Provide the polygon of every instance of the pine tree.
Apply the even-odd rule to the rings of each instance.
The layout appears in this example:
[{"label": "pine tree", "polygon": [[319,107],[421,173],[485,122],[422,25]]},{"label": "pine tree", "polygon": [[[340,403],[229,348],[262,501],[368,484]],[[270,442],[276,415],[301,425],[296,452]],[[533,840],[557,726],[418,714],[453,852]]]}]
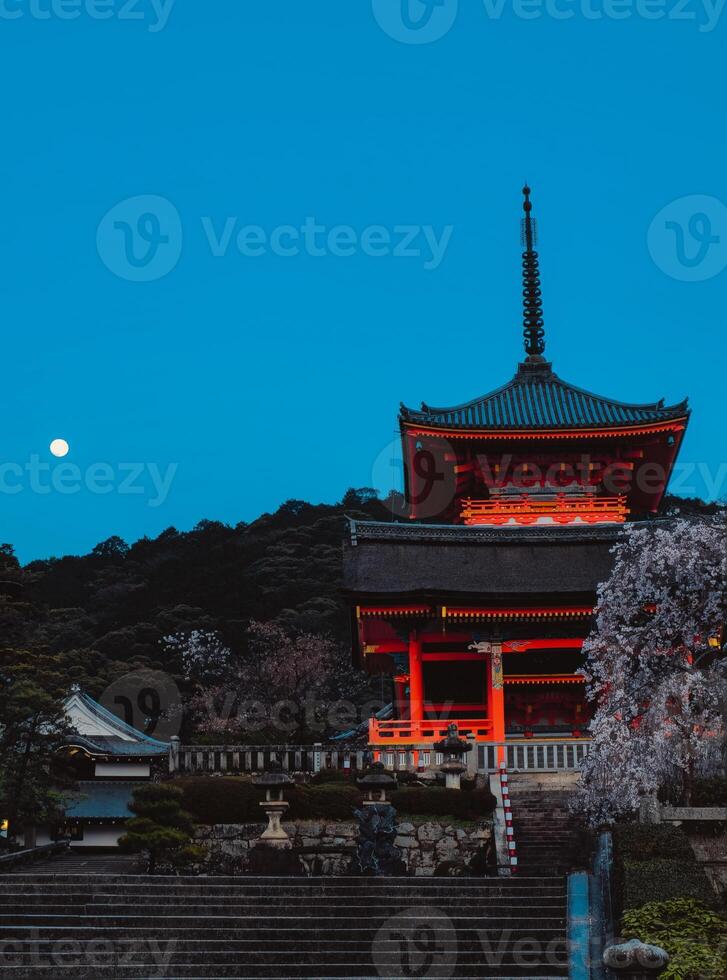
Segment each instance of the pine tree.
[{"label": "pine tree", "polygon": [[126,824],[126,833],[119,839],[119,848],[126,853],[142,853],[146,855],[148,873],[153,875],[159,862],[167,862],[178,868],[202,858],[203,850],[193,845],[194,824],[191,815],[182,809],[182,791],[176,787],[162,783],[150,783],[137,787],[130,808],[135,815]]}]

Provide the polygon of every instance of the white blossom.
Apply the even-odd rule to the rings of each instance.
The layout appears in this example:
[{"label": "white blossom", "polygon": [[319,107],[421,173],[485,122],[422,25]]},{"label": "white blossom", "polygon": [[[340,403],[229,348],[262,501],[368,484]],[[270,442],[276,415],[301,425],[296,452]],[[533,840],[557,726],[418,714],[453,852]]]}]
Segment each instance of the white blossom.
[{"label": "white blossom", "polygon": [[725,745],[725,659],[713,644],[722,637],[725,623],[725,515],[699,521],[678,520],[663,526],[627,527],[625,540],[614,547],[615,564],[610,579],[599,587],[595,629],[585,643],[587,691],[596,708],[591,726],[592,746],[581,776],[575,805],[595,824],[609,822],[637,808],[642,798],[671,783],[680,785],[687,796],[693,775],[722,770]]}]

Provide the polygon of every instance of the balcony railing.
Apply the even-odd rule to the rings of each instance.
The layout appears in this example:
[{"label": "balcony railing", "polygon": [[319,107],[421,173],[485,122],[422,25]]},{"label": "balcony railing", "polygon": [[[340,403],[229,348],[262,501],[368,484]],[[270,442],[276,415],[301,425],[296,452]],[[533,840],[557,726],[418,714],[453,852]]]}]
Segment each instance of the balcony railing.
[{"label": "balcony railing", "polygon": [[[425,720],[417,721],[402,721],[380,720],[372,718],[369,723],[369,743],[373,745],[396,745],[431,744],[446,737],[452,720],[434,721]],[[492,727],[491,719],[457,719],[458,734],[462,737],[472,734],[477,742],[491,737]]]},{"label": "balcony railing", "polygon": [[461,517],[466,525],[504,525],[511,520],[520,525],[531,525],[546,519],[560,525],[570,524],[579,521],[589,524],[604,522],[623,523],[630,512],[626,505],[627,496],[601,497],[559,493],[552,499],[541,499],[525,494],[505,499],[474,500],[470,498],[464,498],[461,503]]}]

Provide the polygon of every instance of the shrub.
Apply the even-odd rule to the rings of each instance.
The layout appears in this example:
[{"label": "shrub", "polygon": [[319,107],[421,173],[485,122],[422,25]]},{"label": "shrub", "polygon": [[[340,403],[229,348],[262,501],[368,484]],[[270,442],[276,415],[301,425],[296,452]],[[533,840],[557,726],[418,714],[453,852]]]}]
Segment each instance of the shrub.
[{"label": "shrub", "polygon": [[307,784],[296,786],[287,796],[291,803],[288,819],[310,819],[353,820],[353,811],[360,803],[362,795],[354,783],[331,782],[319,785]]},{"label": "shrub", "polygon": [[258,804],[262,797],[261,792],[248,780],[232,777],[190,777],[179,780],[176,784],[182,791],[184,806],[193,816],[196,822],[203,824],[238,823],[256,823],[266,820]]},{"label": "shrub", "polygon": [[496,804],[495,798],[488,789],[465,792],[437,787],[413,787],[397,790],[391,793],[391,802],[400,814],[451,817],[466,820],[481,820],[492,812]]},{"label": "shrub", "polygon": [[715,902],[715,894],[705,874],[697,864],[687,865],[679,861],[653,859],[645,862],[624,861],[621,885],[621,908],[626,909],[633,909],[653,900],[655,896],[665,899],[691,898],[708,904]]},{"label": "shrub", "polygon": [[354,781],[352,775],[348,775],[344,770],[336,769],[322,769],[311,778],[311,784],[346,783],[350,784]]},{"label": "shrub", "polygon": [[149,874],[154,874],[158,862],[165,861],[178,868],[201,858],[201,850],[192,844],[194,825],[191,815],[182,809],[183,794],[178,788],[168,783],[148,783],[135,788],[130,808],[135,816],[126,822],[124,835],[118,840],[121,852],[146,854]]},{"label": "shrub", "polygon": [[665,972],[661,974],[661,980],[722,980],[727,974],[727,921],[705,905],[693,899],[682,898],[666,901],[650,902],[637,909],[625,913],[623,917],[623,931],[625,938],[634,938],[663,947],[670,954],[670,962]]},{"label": "shrub", "polygon": [[656,895],[663,899],[692,898],[709,904],[715,901],[714,892],[704,872],[699,866],[685,833],[679,828],[670,826],[629,824],[617,826],[614,832],[616,867],[616,890],[621,909],[632,909],[652,901]]},{"label": "shrub", "polygon": [[[260,803],[263,798],[263,792],[249,780],[233,777],[212,778],[206,777],[193,777],[180,780],[178,784],[183,791],[185,807],[193,814],[196,821],[203,824],[218,824],[257,823],[264,822],[266,818]],[[360,802],[361,794],[353,783],[325,782],[321,784],[293,785],[286,790],[285,796],[290,805],[285,819],[318,819],[345,820],[352,819],[352,809]]]},{"label": "shrub", "polygon": [[628,823],[617,826],[614,832],[614,841],[617,853],[623,856],[624,860],[637,861],[648,861],[654,859],[670,859],[692,863],[696,860],[686,835],[680,828],[669,825],[665,826]]},{"label": "shrub", "polygon": [[714,777],[697,779],[692,788],[692,805],[700,807],[723,806],[727,806],[727,778],[723,777]]},{"label": "shrub", "polygon": [[[196,822],[203,824],[259,823],[265,819],[260,803],[263,794],[250,780],[237,777],[201,777],[180,778],[176,784],[183,792],[183,805],[193,816]],[[479,820],[490,814],[495,807],[495,799],[487,789],[462,792],[436,787],[409,787],[393,791],[389,798],[400,815],[437,816],[468,820]],[[361,804],[362,795],[353,779],[320,780],[288,787],[285,795],[290,804],[286,819],[311,819],[352,820],[352,810]]]}]

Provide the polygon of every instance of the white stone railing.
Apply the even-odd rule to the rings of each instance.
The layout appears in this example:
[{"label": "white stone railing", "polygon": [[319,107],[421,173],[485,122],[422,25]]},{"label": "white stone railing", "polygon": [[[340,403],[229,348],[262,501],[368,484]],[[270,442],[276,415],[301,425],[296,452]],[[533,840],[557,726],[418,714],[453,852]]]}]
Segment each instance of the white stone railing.
[{"label": "white stone railing", "polygon": [[271,761],[279,762],[284,771],[295,772],[315,773],[325,769],[362,770],[366,764],[366,749],[360,746],[352,746],[342,743],[304,745],[298,744],[263,745],[192,745],[184,744],[172,737],[169,755],[169,773],[261,773]]},{"label": "white stone railing", "polygon": [[[311,745],[186,745],[173,738],[171,742],[169,761],[169,773],[254,773],[263,771],[270,761],[278,761],[286,772],[316,773],[324,769],[339,769],[345,771],[362,771],[374,755],[391,771],[416,771],[441,765],[444,757],[429,744],[407,746],[373,745],[368,747],[343,743],[318,743]],[[510,772],[566,772],[580,770],[591,743],[586,739],[559,741],[536,741],[528,740],[500,743],[472,743],[472,749],[465,758],[469,775],[497,772],[502,762]]]},{"label": "white stone railing", "polygon": [[514,742],[478,744],[478,761],[477,768],[479,772],[489,773],[498,771],[500,764],[504,764],[509,772],[564,772],[580,770],[590,748],[590,739],[571,739],[566,741],[540,741],[526,740]]}]

